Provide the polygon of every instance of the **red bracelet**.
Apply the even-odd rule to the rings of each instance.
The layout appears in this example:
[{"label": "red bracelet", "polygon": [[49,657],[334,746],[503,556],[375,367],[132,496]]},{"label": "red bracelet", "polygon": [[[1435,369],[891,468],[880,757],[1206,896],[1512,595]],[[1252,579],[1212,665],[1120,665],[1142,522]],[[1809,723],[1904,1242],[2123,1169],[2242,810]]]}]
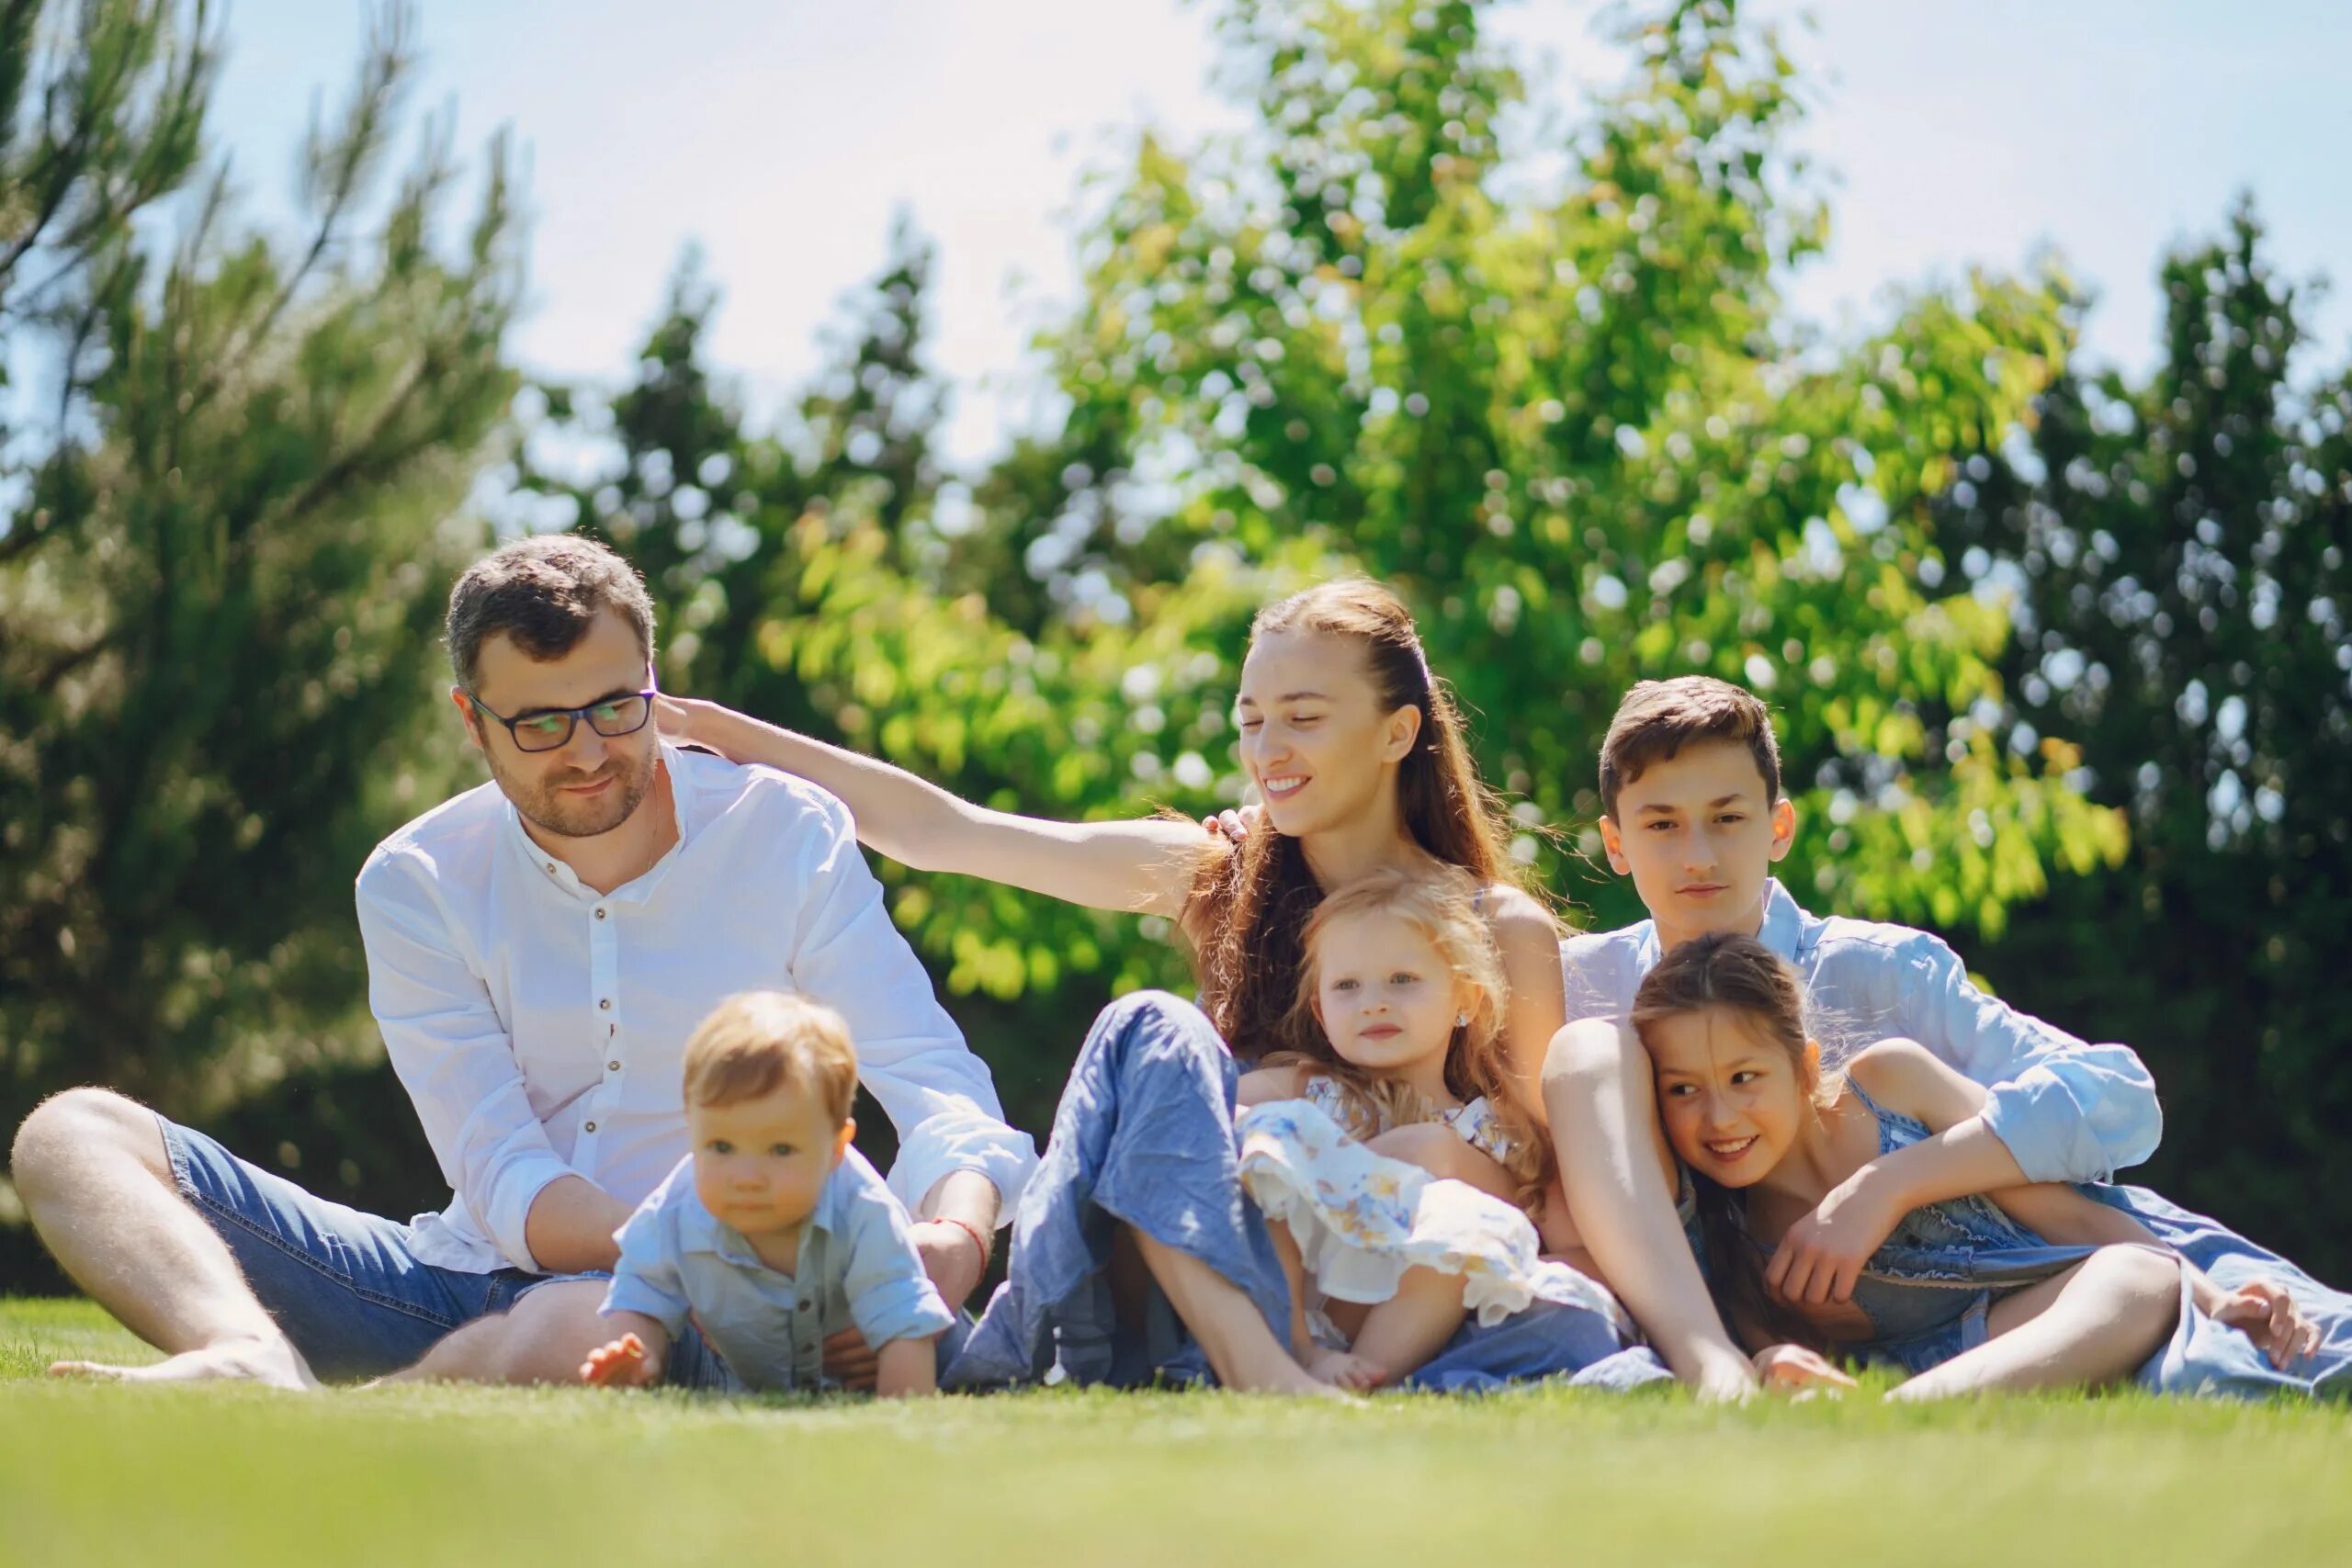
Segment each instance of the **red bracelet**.
[{"label": "red bracelet", "polygon": [[972,1238],[981,1254],[983,1269],[987,1267],[991,1255],[989,1240],[978,1227],[961,1219],[942,1216],[936,1223],[949,1224],[962,1230]]}]

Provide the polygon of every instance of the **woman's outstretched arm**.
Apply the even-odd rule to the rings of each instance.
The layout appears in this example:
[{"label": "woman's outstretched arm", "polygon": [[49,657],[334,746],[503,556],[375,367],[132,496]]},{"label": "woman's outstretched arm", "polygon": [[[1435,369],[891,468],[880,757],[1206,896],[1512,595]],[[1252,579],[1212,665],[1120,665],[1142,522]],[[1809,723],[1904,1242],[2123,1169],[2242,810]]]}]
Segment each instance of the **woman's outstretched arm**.
[{"label": "woman's outstretched arm", "polygon": [[1205,829],[1189,821],[1163,818],[1081,823],[1058,822],[978,807],[898,766],[812,739],[709,702],[664,695],[657,717],[665,736],[711,748],[732,760],[772,766],[809,781],[849,807],[861,843],[913,869],[972,875],[1095,908],[1174,917],[1181,913],[1200,854],[1214,844]]}]

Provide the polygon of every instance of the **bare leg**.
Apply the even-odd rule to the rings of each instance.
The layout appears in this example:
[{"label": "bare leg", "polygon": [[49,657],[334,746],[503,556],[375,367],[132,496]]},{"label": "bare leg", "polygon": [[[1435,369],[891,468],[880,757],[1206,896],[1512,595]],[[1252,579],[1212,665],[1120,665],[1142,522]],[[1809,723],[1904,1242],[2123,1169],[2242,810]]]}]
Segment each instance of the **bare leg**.
[{"label": "bare leg", "polygon": [[1203,1347],[1221,1383],[1231,1390],[1330,1395],[1337,1392],[1309,1377],[1281,1343],[1246,1292],[1198,1259],[1167,1247],[1139,1230],[1133,1232],[1145,1263],[1179,1315]]},{"label": "bare leg", "polygon": [[519,1384],[579,1382],[581,1367],[590,1353],[615,1338],[611,1325],[599,1312],[608,1286],[600,1280],[556,1280],[534,1289],[509,1312],[480,1318],[457,1329],[435,1344],[414,1366],[383,1379],[383,1382],[457,1381]]},{"label": "bare leg", "polygon": [[[1394,1128],[1369,1140],[1365,1145],[1373,1152],[1416,1166],[1433,1176],[1460,1180],[1514,1205],[1519,1201],[1518,1183],[1501,1164],[1467,1144],[1454,1131],[1436,1123],[1423,1122]],[[1542,1199],[1542,1212],[1532,1217],[1544,1252],[1605,1286],[1608,1280],[1582,1242],[1568,1214],[1561,1185],[1556,1178]]]},{"label": "bare leg", "polygon": [[225,1244],[175,1188],[162,1134],[152,1111],[111,1091],[78,1088],[39,1105],[17,1132],[11,1158],[12,1176],[35,1228],[68,1275],[130,1330],[168,1355],[153,1367],[124,1367],[76,1361],[56,1363],[51,1373],[137,1382],[236,1379],[295,1390],[318,1386],[304,1360],[254,1294]]},{"label": "bare leg", "polygon": [[2067,1272],[2005,1297],[1989,1310],[1987,1341],[1896,1387],[1889,1399],[1922,1401],[1984,1392],[2087,1387],[2113,1382],[2131,1373],[2161,1346],[2177,1325],[2181,1290],[2179,1260],[2149,1247],[2104,1247]]},{"label": "bare leg", "polygon": [[1461,1180],[1505,1201],[1516,1201],[1515,1185],[1508,1170],[1494,1159],[1470,1145],[1459,1134],[1444,1124],[1430,1122],[1395,1127],[1366,1141],[1365,1147],[1373,1153],[1412,1165],[1435,1177]]},{"label": "bare leg", "polygon": [[1467,1280],[1462,1276],[1419,1266],[1406,1271],[1394,1296],[1371,1307],[1351,1346],[1350,1356],[1371,1374],[1361,1386],[1374,1387],[1394,1382],[1419,1369],[1450,1339],[1464,1320],[1464,1294]]},{"label": "bare leg", "polygon": [[1669,1175],[1671,1163],[1658,1122],[1649,1060],[1631,1031],[1611,1021],[1589,1020],[1568,1023],[1553,1039],[1543,1072],[1544,1100],[1574,1225],[1616,1292],[1676,1374],[1703,1399],[1746,1397],[1756,1386],[1754,1369],[1727,1336],[1675,1214]]},{"label": "bare leg", "polygon": [[1283,1222],[1268,1218],[1267,1223],[1269,1234],[1284,1271],[1291,1296],[1290,1351],[1302,1366],[1307,1365],[1316,1348],[1309,1325],[1306,1304],[1307,1285],[1301,1252],[1289,1227]]}]

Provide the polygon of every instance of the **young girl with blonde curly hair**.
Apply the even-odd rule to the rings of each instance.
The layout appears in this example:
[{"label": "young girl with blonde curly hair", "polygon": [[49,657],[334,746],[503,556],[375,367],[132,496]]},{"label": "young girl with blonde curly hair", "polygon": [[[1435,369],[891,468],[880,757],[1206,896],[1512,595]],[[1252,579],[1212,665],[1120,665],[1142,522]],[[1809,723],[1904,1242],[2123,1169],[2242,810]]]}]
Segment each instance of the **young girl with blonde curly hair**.
[{"label": "young girl with blonde curly hair", "polygon": [[1475,885],[1461,872],[1433,863],[1418,875],[1386,869],[1329,894],[1307,920],[1289,1049],[1271,1055],[1238,1084],[1241,1182],[1266,1215],[1291,1283],[1293,1354],[1320,1382],[1363,1390],[1406,1379],[1447,1343],[1471,1312],[1491,1323],[1542,1298],[1611,1310],[1604,1292],[1571,1268],[1541,1261],[1530,1216],[1551,1179],[1548,1142],[1521,1107],[1502,1032],[1509,991]]}]

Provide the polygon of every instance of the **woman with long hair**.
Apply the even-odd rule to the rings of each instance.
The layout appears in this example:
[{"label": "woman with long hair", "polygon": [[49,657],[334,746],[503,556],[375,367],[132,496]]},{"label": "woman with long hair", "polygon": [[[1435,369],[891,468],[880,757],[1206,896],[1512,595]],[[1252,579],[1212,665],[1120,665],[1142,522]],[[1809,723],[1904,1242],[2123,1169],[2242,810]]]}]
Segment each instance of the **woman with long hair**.
[{"label": "woman with long hair", "polygon": [[[1510,1000],[1503,1036],[1523,1107],[1541,1117],[1537,1081],[1547,1045],[1565,1020],[1556,921],[1509,857],[1510,819],[1475,772],[1458,708],[1430,671],[1408,611],[1385,586],[1362,579],[1325,582],[1268,606],[1254,620],[1236,704],[1239,760],[1263,802],[1263,823],[1238,841],[1182,818],[1066,824],[978,807],[901,770],[703,703],[665,700],[662,723],[673,737],[803,776],[847,803],[865,844],[915,869],[972,874],[1094,908],[1172,918],[1189,939],[1201,1005],[1153,991],[1125,997],[1098,1018],[1074,1068],[1046,1156],[1016,1225],[1013,1298],[990,1310],[1031,1357],[1057,1339],[1067,1369],[1091,1336],[1136,1325],[1135,1291],[1111,1288],[1130,1247],[1227,1387],[1314,1390],[1273,1328],[1289,1315],[1264,1227],[1234,1182],[1231,1120],[1237,1068],[1301,1046],[1297,996],[1305,925],[1326,893],[1383,870],[1407,874],[1451,865],[1470,877],[1505,967]],[[1447,1139],[1401,1139],[1383,1149],[1449,1175]],[[1572,1245],[1562,1203],[1545,1205],[1546,1243]],[[1092,1372],[1116,1376],[1108,1349]],[[1068,1224],[1046,1215],[1052,1193]]]}]

